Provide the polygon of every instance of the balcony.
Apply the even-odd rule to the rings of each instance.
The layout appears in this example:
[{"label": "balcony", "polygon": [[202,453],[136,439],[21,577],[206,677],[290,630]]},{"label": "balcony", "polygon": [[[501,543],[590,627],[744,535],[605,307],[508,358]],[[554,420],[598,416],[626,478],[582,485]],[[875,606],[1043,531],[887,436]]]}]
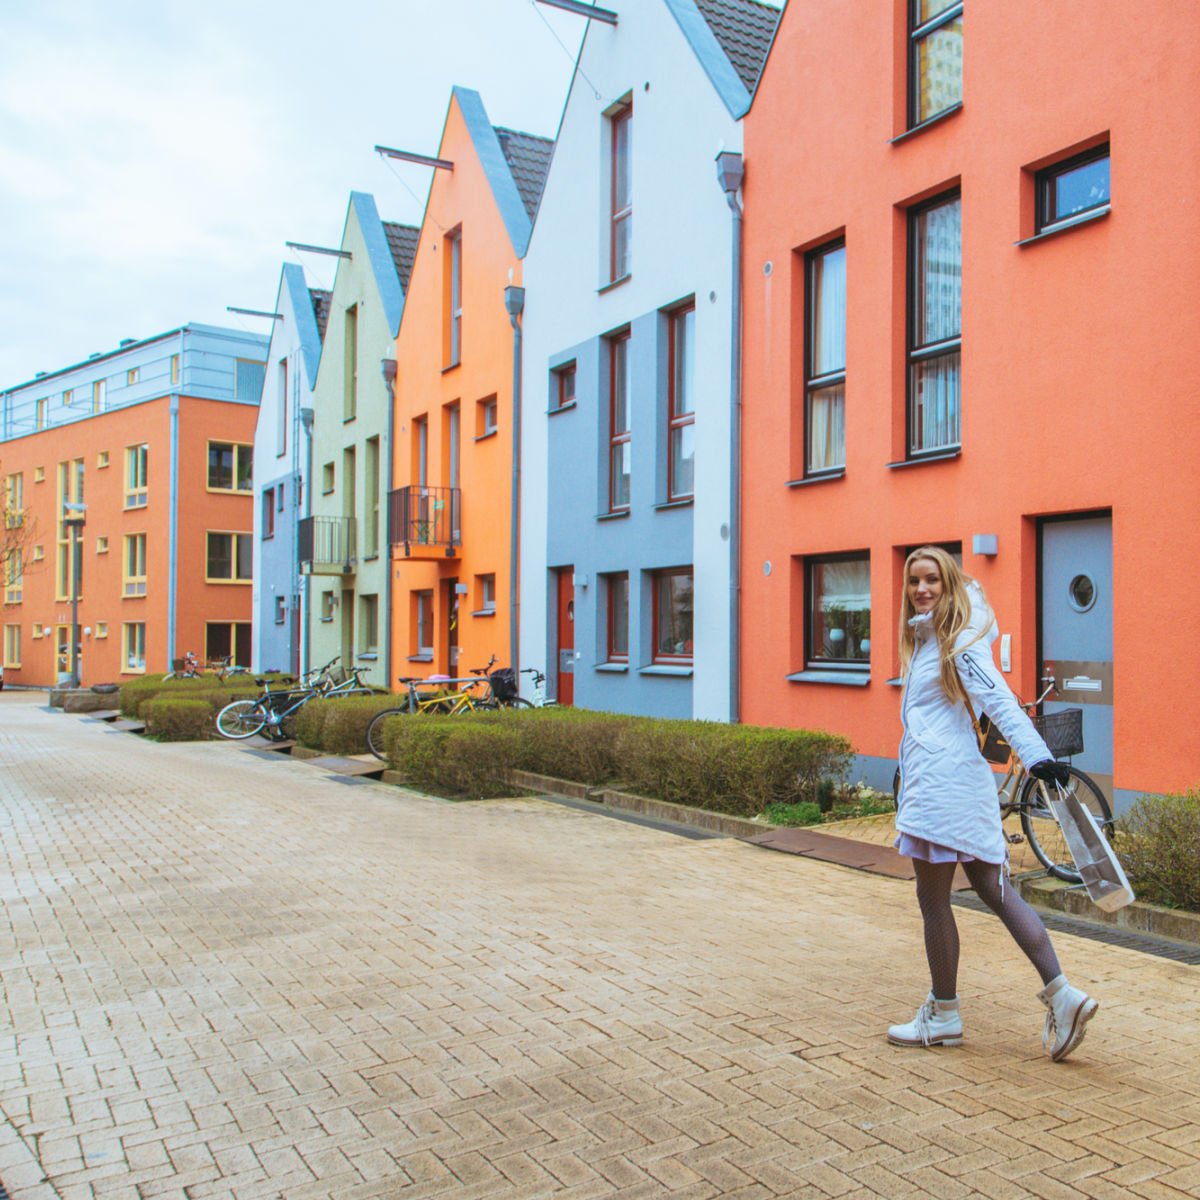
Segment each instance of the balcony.
[{"label": "balcony", "polygon": [[402,548],[404,556],[410,558],[456,558],[460,556],[461,536],[461,489],[410,485],[392,491],[389,496],[388,524],[390,545]]},{"label": "balcony", "polygon": [[355,573],[357,556],[356,539],[356,520],[351,517],[312,516],[299,521],[298,551],[301,573],[315,575],[346,575]]}]

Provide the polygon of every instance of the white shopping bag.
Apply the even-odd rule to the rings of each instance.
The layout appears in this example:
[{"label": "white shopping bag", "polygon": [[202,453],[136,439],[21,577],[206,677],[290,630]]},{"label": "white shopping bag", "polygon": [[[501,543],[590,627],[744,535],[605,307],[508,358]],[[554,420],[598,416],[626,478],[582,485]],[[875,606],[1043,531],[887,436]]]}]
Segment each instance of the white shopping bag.
[{"label": "white shopping bag", "polygon": [[1056,785],[1053,793],[1047,788],[1049,806],[1060,827],[1084,884],[1093,903],[1103,911],[1113,912],[1133,902],[1134,892],[1121,864],[1091,812],[1079,799],[1074,789],[1066,790]]}]

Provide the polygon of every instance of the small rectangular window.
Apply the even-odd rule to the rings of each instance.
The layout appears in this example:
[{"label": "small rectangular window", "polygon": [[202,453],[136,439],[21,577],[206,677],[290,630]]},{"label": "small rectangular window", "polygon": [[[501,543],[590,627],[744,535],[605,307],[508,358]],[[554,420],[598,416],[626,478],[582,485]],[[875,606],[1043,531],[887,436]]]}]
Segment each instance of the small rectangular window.
[{"label": "small rectangular window", "polygon": [[496,433],[498,428],[497,397],[491,396],[477,402],[477,416],[476,420],[477,430],[477,439],[490,436]]},{"label": "small rectangular window", "polygon": [[253,533],[220,532],[208,531],[207,536],[206,581],[218,583],[250,583],[252,579],[252,559]]},{"label": "small rectangular window", "polygon": [[557,368],[552,373],[552,407],[558,409],[568,407],[576,403],[576,363],[572,361]]},{"label": "small rectangular window", "polygon": [[20,626],[16,624],[6,624],[4,632],[3,667],[16,669],[21,667],[21,647]]},{"label": "small rectangular window", "polygon": [[963,93],[963,0],[910,0],[910,102],[909,127],[918,125],[962,102]]},{"label": "small rectangular window", "polygon": [[1037,174],[1037,232],[1047,232],[1066,226],[1087,215],[1108,208],[1111,199],[1110,180],[1110,150],[1107,142],[1041,171]]},{"label": "small rectangular window", "polygon": [[277,625],[282,625],[286,623],[287,601],[285,596],[276,596],[274,604],[274,623]]},{"label": "small rectangular window", "polygon": [[106,404],[107,381],[103,379],[94,382],[92,386],[92,409],[93,413],[99,413],[105,410]]},{"label": "small rectangular window", "polygon": [[65,389],[62,394],[62,402],[63,406],[71,406],[73,403],[74,393],[74,389]]},{"label": "small rectangular window", "polygon": [[123,586],[122,593],[124,597],[144,597],[147,593],[146,547],[147,537],[145,533],[137,533],[124,536]]},{"label": "small rectangular window", "polygon": [[823,557],[813,557],[806,560],[806,665],[813,667],[832,667],[863,671],[869,668],[870,634],[870,583],[869,554],[857,553]]},{"label": "small rectangular window", "polygon": [[146,669],[146,627],[144,622],[123,623],[123,658],[124,664],[123,673],[144,673]]},{"label": "small rectangular window", "polygon": [[607,627],[607,662],[627,662],[629,654],[629,576],[627,572],[606,575],[607,607],[606,621]]},{"label": "small rectangular window", "polygon": [[107,622],[97,622],[95,626],[95,633],[94,635],[96,639],[104,639],[108,637],[108,626]]},{"label": "small rectangular window", "polygon": [[628,511],[631,500],[632,451],[631,440],[631,397],[632,389],[630,345],[630,332],[626,330],[608,339],[609,359],[609,472],[609,511]]},{"label": "small rectangular window", "polygon": [[373,654],[378,652],[379,638],[379,598],[377,593],[359,596],[359,622],[358,626],[359,652],[365,654]]},{"label": "small rectangular window", "polygon": [[669,314],[668,358],[668,499],[672,501],[693,497],[695,488],[695,346],[695,305],[691,304]]},{"label": "small rectangular window", "polygon": [[108,536],[101,536],[97,537],[96,552],[99,554],[107,553],[109,548],[109,541]]},{"label": "small rectangular window", "polygon": [[458,228],[445,236],[444,243],[446,254],[445,306],[445,363],[447,367],[457,366],[461,361],[462,309],[462,231]]},{"label": "small rectangular window", "polygon": [[275,530],[275,496],[273,487],[263,490],[261,501],[261,535],[264,540],[273,538]]},{"label": "small rectangular window", "polygon": [[110,460],[109,452],[106,450],[98,452],[97,461],[97,468],[108,468]]},{"label": "small rectangular window", "polygon": [[253,490],[253,446],[249,444],[215,442],[209,441],[208,449],[207,488],[213,491],[225,491],[248,492]]},{"label": "small rectangular window", "polygon": [[344,347],[343,370],[344,374],[343,421],[355,420],[357,413],[357,399],[359,336],[358,308],[356,304],[346,309],[344,315]]},{"label": "small rectangular window", "polygon": [[181,375],[180,366],[180,354],[173,354],[170,359],[170,380],[173,387],[179,384]]},{"label": "small rectangular window", "polygon": [[288,360],[286,357],[279,360],[277,367],[278,390],[277,403],[276,450],[276,457],[283,456],[287,450],[287,439],[289,419],[289,393]]},{"label": "small rectangular window", "polygon": [[335,598],[333,590],[324,590],[321,594],[320,620],[328,622],[333,620],[335,605]]},{"label": "small rectangular window", "polygon": [[137,383],[139,379],[139,368],[135,367],[133,368],[129,368],[126,373],[126,385],[131,386]]},{"label": "small rectangular window", "polygon": [[806,448],[805,475],[813,475],[843,469],[845,465],[846,296],[846,249],[844,241],[839,240],[809,252],[806,256],[805,442]]},{"label": "small rectangular window", "polygon": [[124,507],[128,509],[146,507],[148,500],[148,443],[126,447],[125,460]]},{"label": "small rectangular window", "polygon": [[34,471],[34,482],[36,483],[43,482],[45,478],[45,470],[44,466],[37,466]]},{"label": "small rectangular window", "polygon": [[36,429],[40,430],[45,428],[47,423],[48,407],[48,399],[44,398],[36,401],[35,410],[35,417]]},{"label": "small rectangular window", "polygon": [[654,637],[653,660],[660,663],[691,664],[693,657],[693,569],[689,567],[653,572]]},{"label": "small rectangular window", "polygon": [[412,592],[413,602],[413,654],[421,656],[431,656],[433,652],[433,593],[430,589]]},{"label": "small rectangular window", "polygon": [[335,489],[335,464],[331,462],[323,464],[322,471],[322,494],[327,495],[332,494]]},{"label": "small rectangular window", "polygon": [[618,281],[631,273],[632,199],[631,155],[632,151],[632,104],[627,102],[609,116],[610,150],[610,281]]},{"label": "small rectangular window", "polygon": [[495,573],[478,575],[475,577],[476,583],[476,611],[480,613],[489,613],[494,612],[496,607]]}]

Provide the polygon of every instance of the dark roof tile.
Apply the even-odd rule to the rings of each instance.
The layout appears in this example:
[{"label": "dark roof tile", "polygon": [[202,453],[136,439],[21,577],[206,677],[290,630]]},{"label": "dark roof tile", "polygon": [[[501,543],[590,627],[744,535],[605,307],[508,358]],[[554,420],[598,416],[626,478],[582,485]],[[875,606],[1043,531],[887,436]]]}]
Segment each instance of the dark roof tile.
[{"label": "dark roof tile", "polygon": [[753,94],[767,56],[781,13],[780,9],[756,0],[695,0],[697,7],[708,23],[714,35],[749,92]]},{"label": "dark roof tile", "polygon": [[323,345],[331,307],[332,292],[327,290],[310,288],[309,292],[320,339]]},{"label": "dark roof tile", "polygon": [[399,279],[402,291],[407,294],[420,233],[420,228],[384,221],[383,226]]},{"label": "dark roof tile", "polygon": [[554,140],[500,127],[494,127],[501,148],[508,163],[525,208],[531,220],[535,217],[547,176],[554,147]]}]

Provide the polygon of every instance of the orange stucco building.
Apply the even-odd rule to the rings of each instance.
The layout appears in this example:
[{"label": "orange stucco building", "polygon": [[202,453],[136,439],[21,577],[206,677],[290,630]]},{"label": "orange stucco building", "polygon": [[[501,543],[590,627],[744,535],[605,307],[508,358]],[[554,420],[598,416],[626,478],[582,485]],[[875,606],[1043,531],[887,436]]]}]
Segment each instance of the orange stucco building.
[{"label": "orange stucco building", "polygon": [[389,498],[389,535],[392,563],[391,659],[396,676],[464,675],[495,657],[499,665],[509,665],[513,625],[511,544],[513,527],[514,362],[519,360],[514,325],[505,303],[520,306],[521,266],[553,146],[547,139],[492,126],[477,92],[454,88],[438,155],[443,164],[434,173],[396,345],[392,487]]},{"label": "orange stucco building", "polygon": [[868,5],[788,5],[746,125],[742,713],[747,722],[830,727],[852,738],[863,776],[887,785],[900,732],[896,617],[906,550],[928,541],[948,546],[987,590],[999,618],[998,662],[1018,695],[1034,697],[1046,662],[1058,687],[1048,712],[1066,703],[1083,709],[1086,750],[1074,760],[1113,792],[1118,812],[1140,791],[1194,787],[1200,778],[1200,739],[1189,733],[1200,619],[1193,593],[1200,529],[1195,519],[1200,351],[1194,328],[1200,305],[1200,157],[1194,111],[1200,64],[1200,12],[1168,2],[1089,4],[1085,21],[1069,6],[892,1]]},{"label": "orange stucco building", "polygon": [[0,443],[0,475],[5,489],[6,524],[19,526],[12,563],[5,564],[2,623],[6,685],[52,686],[72,673],[72,603],[77,607],[79,676],[83,686],[169,669],[170,661],[190,650],[203,660],[234,654],[237,661],[249,664],[252,515],[252,448],[266,339],[239,331],[191,325],[45,376],[4,393],[4,438]]}]

